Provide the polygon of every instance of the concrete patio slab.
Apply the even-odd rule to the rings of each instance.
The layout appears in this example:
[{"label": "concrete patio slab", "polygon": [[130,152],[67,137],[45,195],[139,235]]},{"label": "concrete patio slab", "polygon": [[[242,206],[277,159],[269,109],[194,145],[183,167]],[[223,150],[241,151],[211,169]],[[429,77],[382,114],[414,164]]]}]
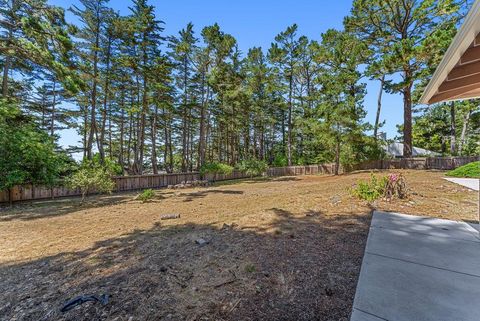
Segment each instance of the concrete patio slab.
[{"label": "concrete patio slab", "polygon": [[383,320],[394,321],[478,321],[480,314],[480,241],[476,229],[466,223],[408,215],[374,212],[371,225],[354,302],[351,321]]},{"label": "concrete patio slab", "polygon": [[402,231],[414,233],[418,233],[441,237],[453,238],[470,241],[480,241],[479,232],[473,226],[468,223],[428,217],[406,215],[398,213],[391,213],[376,211],[373,218],[372,217],[371,227]]},{"label": "concrete patio slab", "polygon": [[[455,271],[480,277],[480,242],[459,240],[454,238],[447,238],[386,229],[371,229],[369,233],[368,242],[368,252],[388,257],[394,253],[394,258],[410,262],[447,270]],[[461,257],[461,260],[452,260],[452,257]]]},{"label": "concrete patio slab", "polygon": [[364,258],[360,280],[355,299],[355,308],[390,321],[412,321],[416,320],[427,321],[477,321],[480,315],[479,299],[480,295],[480,278],[463,274],[416,264],[378,255],[367,253]]},{"label": "concrete patio slab", "polygon": [[463,186],[476,191],[479,191],[480,186],[479,183],[479,179],[469,178],[452,178],[448,177],[450,178],[443,178],[446,180]]}]

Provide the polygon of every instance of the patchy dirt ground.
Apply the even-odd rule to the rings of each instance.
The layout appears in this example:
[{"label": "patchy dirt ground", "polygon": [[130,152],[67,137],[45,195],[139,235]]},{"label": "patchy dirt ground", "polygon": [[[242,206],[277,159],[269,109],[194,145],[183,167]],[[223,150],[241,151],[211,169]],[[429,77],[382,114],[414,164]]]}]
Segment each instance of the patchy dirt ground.
[{"label": "patchy dirt ground", "polygon": [[[353,199],[347,190],[356,180],[369,178],[370,173],[358,173],[340,176],[309,176],[237,181],[212,187],[177,191],[159,190],[155,200],[145,204],[133,200],[135,193],[90,198],[83,206],[78,199],[65,199],[24,204],[0,211],[0,320],[114,320],[118,321],[151,320],[348,320],[367,236],[372,209],[376,209],[470,221],[476,218],[477,193],[441,179],[442,172],[403,171],[411,191],[409,199],[369,204]],[[59,311],[66,300],[81,294],[105,294],[110,294],[108,305],[86,303],[64,314]],[[163,214],[181,214],[180,219],[160,220]],[[194,242],[200,237],[209,243],[201,246]]]}]

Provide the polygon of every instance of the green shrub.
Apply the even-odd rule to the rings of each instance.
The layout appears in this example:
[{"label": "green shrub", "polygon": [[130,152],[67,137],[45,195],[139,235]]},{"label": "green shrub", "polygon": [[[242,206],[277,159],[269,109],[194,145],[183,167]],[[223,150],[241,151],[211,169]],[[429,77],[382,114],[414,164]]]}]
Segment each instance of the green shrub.
[{"label": "green shrub", "polygon": [[447,173],[447,176],[457,177],[470,178],[480,178],[480,162],[473,162],[457,168]]},{"label": "green shrub", "polygon": [[107,193],[111,193],[111,192],[115,186],[115,184],[111,178],[113,174],[108,166],[102,165],[94,161],[85,161],[77,171],[66,179],[66,186],[73,189],[80,189],[82,197],[82,203],[85,198],[90,192]]},{"label": "green shrub", "polygon": [[352,188],[351,193],[360,199],[370,202],[374,201],[381,197],[385,197],[388,201],[394,198],[398,198],[402,199],[407,197],[407,188],[403,174],[393,173],[379,178],[372,173],[369,181],[365,181],[361,180]]},{"label": "green shrub", "polygon": [[54,185],[61,174],[66,162],[71,161],[65,154],[56,152],[56,147],[54,142],[45,131],[39,129],[35,124],[32,119],[22,112],[20,108],[12,102],[0,99],[0,190],[9,190],[16,185],[27,183],[50,186]]},{"label": "green shrub", "polygon": [[146,202],[152,200],[155,196],[155,192],[151,189],[145,189],[147,190],[143,190],[141,194],[140,194],[135,198],[145,203]]},{"label": "green shrub", "polygon": [[255,159],[249,159],[251,160],[245,160],[243,161],[238,165],[238,169],[251,177],[263,175],[266,172],[268,168],[268,164],[264,161]]},{"label": "green shrub", "polygon": [[352,188],[352,194],[357,197],[361,199],[366,201],[371,202],[381,197],[385,192],[386,181],[386,177],[378,178],[372,173],[369,181],[364,181],[362,180],[358,182],[356,186]]},{"label": "green shrub", "polygon": [[233,171],[233,167],[227,164],[215,162],[211,163],[210,163],[203,165],[200,169],[200,173],[202,176],[207,174],[211,174],[215,175],[219,174],[228,175],[232,173]]}]

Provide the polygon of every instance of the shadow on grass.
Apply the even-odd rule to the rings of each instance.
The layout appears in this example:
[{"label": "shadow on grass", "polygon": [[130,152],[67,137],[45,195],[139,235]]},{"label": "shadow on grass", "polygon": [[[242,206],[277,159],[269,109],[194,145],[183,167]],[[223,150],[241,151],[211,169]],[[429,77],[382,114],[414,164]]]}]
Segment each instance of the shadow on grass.
[{"label": "shadow on grass", "polygon": [[231,185],[242,184],[253,184],[271,182],[297,181],[301,180],[302,179],[296,176],[283,176],[281,177],[259,177],[240,179],[235,180],[217,181],[213,183],[213,187],[218,187]]},{"label": "shadow on grass", "polygon": [[[272,208],[275,218],[268,226],[245,229],[228,225],[221,228],[210,225],[189,224],[174,226],[162,226],[159,222],[149,230],[140,230],[120,237],[97,242],[94,246],[83,251],[64,253],[24,263],[11,263],[0,266],[0,287],[2,291],[0,313],[5,319],[32,320],[234,320],[348,320],[351,309],[371,216],[365,213],[359,215],[352,213],[328,217],[319,212],[308,211],[301,218],[281,208]],[[104,294],[111,295],[108,305],[86,303],[64,314],[59,311],[67,299],[84,294]],[[201,247],[194,242],[201,237],[209,243]]]},{"label": "shadow on grass", "polygon": [[186,193],[182,193],[177,196],[181,197],[185,197],[184,202],[190,202],[196,199],[204,198],[205,197],[210,194],[215,194],[236,195],[241,195],[245,193],[243,191],[229,190],[228,190],[206,189],[208,190],[203,190]]},{"label": "shadow on grass", "polygon": [[[7,204],[0,205],[0,221],[31,220],[66,215],[83,210],[107,206],[115,205],[131,201],[135,201],[135,196],[139,194],[141,190],[136,191],[130,191],[120,192],[109,195],[90,195],[82,204],[80,196],[78,196],[17,202],[11,207]],[[269,182],[297,181],[301,179],[299,177],[263,177],[224,181],[215,182],[212,187],[216,187],[229,186],[239,184],[251,184]],[[206,189],[204,190],[178,194],[186,197],[185,202],[193,201],[194,199],[201,198],[214,193],[223,194],[240,195],[244,193],[243,191]],[[158,202],[179,192],[165,189],[166,188],[154,189],[158,191],[154,199],[147,202]]]},{"label": "shadow on grass", "polygon": [[[107,195],[95,195],[87,197],[82,204],[80,197],[73,197],[53,199],[39,200],[16,203],[11,207],[6,206],[0,209],[0,222],[4,221],[23,220],[31,220],[66,215],[83,210],[114,205],[132,201],[136,194],[132,192]],[[159,198],[164,198],[160,194]]]}]

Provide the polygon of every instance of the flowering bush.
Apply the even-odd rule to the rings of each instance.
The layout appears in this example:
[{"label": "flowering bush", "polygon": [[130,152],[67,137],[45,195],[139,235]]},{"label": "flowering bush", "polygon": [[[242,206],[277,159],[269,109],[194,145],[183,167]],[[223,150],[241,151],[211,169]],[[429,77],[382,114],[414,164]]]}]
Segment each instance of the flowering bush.
[{"label": "flowering bush", "polygon": [[403,199],[407,197],[407,190],[404,176],[402,174],[396,173],[392,173],[387,176],[386,186],[385,187],[384,195],[387,200],[391,200],[391,199],[396,197],[400,199]]},{"label": "flowering bush", "polygon": [[383,196],[387,201],[396,198],[402,199],[407,197],[407,190],[404,176],[399,173],[393,173],[379,178],[372,173],[369,181],[360,181],[352,188],[351,193],[358,198],[371,202]]}]

